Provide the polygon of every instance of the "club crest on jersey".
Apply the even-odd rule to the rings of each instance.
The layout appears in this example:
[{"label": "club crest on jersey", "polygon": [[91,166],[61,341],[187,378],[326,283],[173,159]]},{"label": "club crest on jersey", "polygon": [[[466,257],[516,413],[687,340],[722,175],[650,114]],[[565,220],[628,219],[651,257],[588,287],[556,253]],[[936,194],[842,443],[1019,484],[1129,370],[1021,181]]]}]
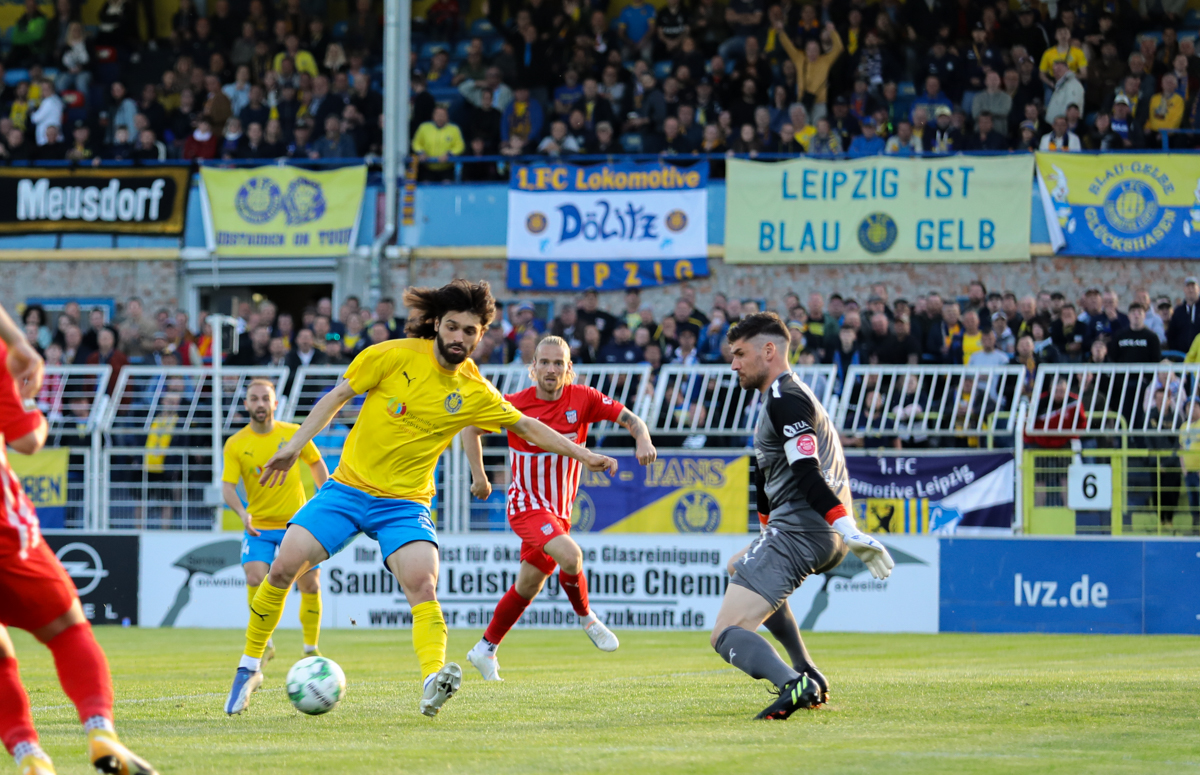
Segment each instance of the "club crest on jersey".
[{"label": "club crest on jersey", "polygon": [[817,443],[814,434],[805,434],[796,439],[797,449],[801,455],[807,457],[815,457],[817,453]]},{"label": "club crest on jersey", "polygon": [[573,409],[570,409],[565,412],[565,417],[568,423],[573,424],[577,423],[577,411]]},{"label": "club crest on jersey", "polygon": [[445,398],[444,406],[447,413],[452,414],[456,414],[461,408],[463,404],[463,397],[461,393],[457,391],[453,391]]}]

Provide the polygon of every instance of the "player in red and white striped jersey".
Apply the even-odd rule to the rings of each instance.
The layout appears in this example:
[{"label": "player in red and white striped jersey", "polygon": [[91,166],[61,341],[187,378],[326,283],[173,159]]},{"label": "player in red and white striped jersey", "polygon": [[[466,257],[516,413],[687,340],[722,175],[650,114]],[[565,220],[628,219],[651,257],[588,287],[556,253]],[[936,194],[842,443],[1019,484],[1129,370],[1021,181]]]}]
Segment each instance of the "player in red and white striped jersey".
[{"label": "player in red and white striped jersey", "polygon": [[85,617],[73,582],[42,538],[36,513],[7,459],[5,446],[25,455],[39,451],[47,438],[47,424],[33,400],[42,383],[43,365],[40,357],[0,306],[0,539],[0,742],[16,760],[22,775],[53,775],[54,767],[42,749],[31,719],[29,699],[21,683],[14,646],[5,628],[12,626],[28,631],[51,650],[62,688],[75,705],[88,737],[88,759],[100,773],[153,775],[153,768],[118,742],[112,723],[113,694],[107,661]]},{"label": "player in red and white striped jersey", "polygon": [[[614,651],[620,642],[589,608],[586,577],[582,569],[582,551],[569,534],[572,506],[580,484],[581,466],[572,459],[546,452],[509,433],[511,482],[507,495],[507,515],[512,529],[522,539],[521,564],[516,582],[501,599],[482,640],[468,653],[468,660],[479,669],[485,680],[500,680],[495,651],[506,633],[513,627],[558,565],[560,584],[589,637],[603,651]],[[614,421],[627,429],[635,440],[637,461],[645,466],[655,460],[656,452],[645,423],[622,404],[590,387],[573,384],[574,375],[569,346],[563,339],[551,335],[538,344],[530,371],[535,386],[506,397],[515,407],[579,444],[585,443],[591,422]],[[484,500],[491,494],[491,485],[483,469],[480,428],[463,430],[463,442],[472,470],[472,494]]]}]

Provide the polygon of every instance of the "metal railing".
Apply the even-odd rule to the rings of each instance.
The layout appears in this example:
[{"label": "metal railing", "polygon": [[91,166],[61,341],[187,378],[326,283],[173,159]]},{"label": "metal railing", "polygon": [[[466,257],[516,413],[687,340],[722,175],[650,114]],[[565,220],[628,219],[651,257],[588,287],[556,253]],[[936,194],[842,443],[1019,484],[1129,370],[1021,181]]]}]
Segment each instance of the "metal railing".
[{"label": "metal railing", "polygon": [[42,387],[36,398],[38,407],[46,417],[48,426],[47,446],[71,448],[68,460],[65,526],[95,529],[98,524],[97,505],[103,480],[99,466],[103,437],[99,430],[109,404],[108,390],[113,370],[107,365],[95,366],[50,365],[46,367]]},{"label": "metal railing", "polygon": [[[674,365],[663,366],[658,375],[648,417],[643,415],[652,433],[663,435],[742,437],[749,439],[753,434],[760,404],[757,391],[743,389],[738,382],[737,374],[727,365]],[[837,367],[830,365],[793,367],[793,371],[810,387],[830,414]]]},{"label": "metal railing", "polygon": [[[211,435],[213,422],[212,385],[213,371],[210,367],[128,366],[121,370],[103,421],[103,427],[114,435],[128,435],[163,430],[173,434]],[[222,432],[232,433],[248,422],[248,418],[240,408],[248,383],[255,378],[271,379],[280,393],[289,371],[286,367],[226,367],[222,368],[221,403]]]},{"label": "metal railing", "polygon": [[149,448],[145,446],[114,446],[103,449],[101,468],[107,473],[101,492],[99,529],[106,530],[214,530],[214,511],[205,491],[211,486],[213,461],[211,447],[193,436],[180,436],[171,440],[172,446]]},{"label": "metal railing", "polygon": [[1047,445],[1062,445],[1069,437],[1121,437],[1123,445],[1130,437],[1168,437],[1200,429],[1200,404],[1196,404],[1200,389],[1200,364],[1159,363],[1155,364],[1045,364],[1039,367],[1034,384],[1025,432],[1033,440],[1043,439]]},{"label": "metal railing", "polygon": [[1024,366],[861,366],[849,367],[835,418],[836,425],[844,433],[862,436],[892,437],[919,442],[931,437],[985,438],[1014,434],[1019,425],[1016,412],[1021,396]]}]

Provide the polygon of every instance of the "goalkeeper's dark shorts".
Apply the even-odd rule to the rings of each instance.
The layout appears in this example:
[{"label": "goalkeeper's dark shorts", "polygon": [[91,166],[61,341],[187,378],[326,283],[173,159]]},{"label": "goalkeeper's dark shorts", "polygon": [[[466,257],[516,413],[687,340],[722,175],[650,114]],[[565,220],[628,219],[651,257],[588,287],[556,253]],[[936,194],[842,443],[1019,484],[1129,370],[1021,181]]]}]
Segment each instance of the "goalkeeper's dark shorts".
[{"label": "goalkeeper's dark shorts", "polygon": [[847,554],[848,549],[840,534],[832,530],[827,532],[792,532],[765,525],[760,536],[750,546],[745,555],[735,565],[735,574],[730,582],[755,592],[768,601],[774,609],[778,609],[809,575],[823,573],[837,566]]}]

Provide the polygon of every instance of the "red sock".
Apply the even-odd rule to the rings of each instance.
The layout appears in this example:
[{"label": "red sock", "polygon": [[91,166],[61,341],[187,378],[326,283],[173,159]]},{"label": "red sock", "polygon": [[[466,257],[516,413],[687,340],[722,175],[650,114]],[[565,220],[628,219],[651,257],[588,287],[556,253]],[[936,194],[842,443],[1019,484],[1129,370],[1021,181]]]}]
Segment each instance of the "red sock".
[{"label": "red sock", "polygon": [[586,575],[582,572],[572,575],[560,569],[559,574],[560,585],[568,597],[576,614],[581,617],[586,617],[589,612],[589,607]]},{"label": "red sock", "polygon": [[85,622],[71,626],[53,638],[47,645],[53,655],[60,683],[65,693],[76,706],[81,722],[85,722],[93,716],[101,716],[112,721],[113,693],[110,674],[106,657],[94,637],[90,624]]},{"label": "red sock", "polygon": [[28,696],[19,678],[18,662],[15,657],[0,658],[0,741],[11,755],[18,743],[25,742],[38,743],[38,736],[32,721]]},{"label": "red sock", "polygon": [[491,620],[484,634],[486,640],[494,645],[498,645],[507,633],[516,623],[531,602],[518,593],[514,585],[507,591],[498,604]]}]

